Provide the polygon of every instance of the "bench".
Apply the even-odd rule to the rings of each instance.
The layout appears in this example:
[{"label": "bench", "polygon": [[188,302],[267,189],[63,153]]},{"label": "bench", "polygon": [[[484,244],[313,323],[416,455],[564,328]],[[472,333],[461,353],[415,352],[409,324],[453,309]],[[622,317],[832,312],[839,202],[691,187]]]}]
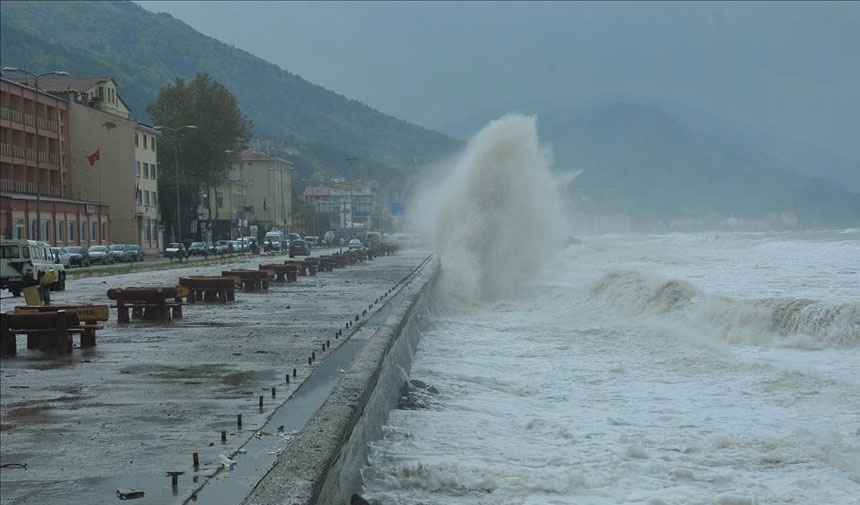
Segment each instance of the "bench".
[{"label": "bench", "polygon": [[179,279],[179,285],[188,289],[189,293],[187,297],[188,303],[205,302],[213,302],[224,303],[235,300],[235,283],[233,278],[222,276],[195,276],[193,277],[183,277]]},{"label": "bench", "polygon": [[0,356],[17,355],[17,344],[16,335],[25,333],[28,337],[28,350],[37,347],[43,351],[67,354],[72,352],[72,334],[70,330],[79,326],[80,322],[76,313],[72,311],[56,310],[57,311],[18,313],[0,313]]},{"label": "bench", "polygon": [[[76,313],[79,320],[79,326],[69,328],[70,333],[80,333],[80,338],[81,348],[87,348],[96,346],[96,331],[105,328],[101,323],[109,320],[109,307],[106,305],[65,305],[39,306],[30,305],[15,307],[15,314],[28,313],[54,312],[58,310],[64,310]],[[31,349],[38,347],[38,335],[31,336],[35,341],[31,343],[31,337],[28,336],[28,348]]]},{"label": "bench", "polygon": [[236,270],[222,271],[222,276],[233,278],[238,286],[242,286],[245,292],[258,292],[267,291],[269,287],[269,280],[271,276],[267,270],[256,270],[238,269]]},{"label": "bench", "polygon": [[[107,291],[108,298],[117,302],[113,307],[117,309],[119,323],[130,323],[129,308],[132,312],[131,318],[157,322],[170,322],[172,317],[178,319],[182,318],[183,297],[190,293],[187,287],[131,287],[127,288],[114,288]],[[174,301],[168,301],[171,297]]]}]

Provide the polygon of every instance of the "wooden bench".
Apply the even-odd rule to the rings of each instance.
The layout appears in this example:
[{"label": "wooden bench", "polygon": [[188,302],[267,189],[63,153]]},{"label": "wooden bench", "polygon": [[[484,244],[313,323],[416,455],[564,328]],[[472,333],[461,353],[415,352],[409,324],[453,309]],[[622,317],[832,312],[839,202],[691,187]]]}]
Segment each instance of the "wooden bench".
[{"label": "wooden bench", "polygon": [[267,291],[269,287],[269,280],[271,276],[267,270],[260,270],[235,269],[237,270],[222,271],[222,276],[231,277],[235,279],[237,285],[242,286],[245,292],[258,292]]},{"label": "wooden bench", "polygon": [[17,344],[16,335],[25,333],[28,337],[28,349],[37,348],[47,352],[72,353],[72,334],[71,329],[79,326],[80,320],[75,312],[62,310],[57,311],[18,313],[0,313],[0,356],[8,356],[17,354]]},{"label": "wooden bench", "polygon": [[[157,322],[170,322],[172,317],[178,319],[182,318],[183,297],[190,293],[186,287],[130,287],[109,289],[107,293],[108,298],[117,302],[113,307],[117,309],[119,323],[130,323],[129,310],[132,311],[131,318]],[[173,301],[167,301],[172,297]]]},{"label": "wooden bench", "polygon": [[[30,305],[15,307],[15,313],[30,313],[53,312],[59,310],[64,310],[76,313],[80,323],[78,326],[69,328],[70,333],[80,333],[80,338],[81,348],[87,348],[96,346],[96,331],[105,328],[101,323],[109,320],[109,307],[106,305],[67,305],[37,306]],[[34,348],[39,346],[38,341],[31,344],[29,336],[28,339],[28,348]],[[38,339],[38,335],[33,335],[34,339]]]},{"label": "wooden bench", "polygon": [[222,276],[195,276],[193,277],[183,277],[179,279],[179,285],[188,289],[189,293],[187,297],[188,303],[205,302],[213,302],[224,303],[235,300],[235,283],[233,278]]},{"label": "wooden bench", "polygon": [[290,278],[290,268],[285,264],[261,264],[258,269],[267,271],[270,277],[274,277],[276,282],[295,282],[295,271],[293,270],[292,278]]}]

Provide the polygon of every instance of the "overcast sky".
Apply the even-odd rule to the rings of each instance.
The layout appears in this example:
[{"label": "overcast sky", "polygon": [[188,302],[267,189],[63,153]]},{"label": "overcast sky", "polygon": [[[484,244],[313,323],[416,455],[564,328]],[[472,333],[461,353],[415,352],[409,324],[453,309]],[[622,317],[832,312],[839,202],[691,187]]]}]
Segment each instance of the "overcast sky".
[{"label": "overcast sky", "polygon": [[368,104],[384,112],[432,128],[443,130],[474,114],[501,108],[549,110],[611,96],[641,96],[696,107],[735,123],[768,130],[789,139],[807,139],[856,162],[860,154],[860,3],[612,3],[478,3],[194,2],[139,1],[147,10],[168,12],[203,33],[253,53],[311,81]]}]

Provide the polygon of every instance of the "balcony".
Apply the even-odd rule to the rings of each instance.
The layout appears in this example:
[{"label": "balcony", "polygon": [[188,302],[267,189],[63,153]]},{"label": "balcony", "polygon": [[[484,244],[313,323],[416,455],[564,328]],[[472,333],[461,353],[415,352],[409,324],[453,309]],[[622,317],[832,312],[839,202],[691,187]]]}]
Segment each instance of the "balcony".
[{"label": "balcony", "polygon": [[[35,127],[37,122],[35,117],[29,114],[25,114],[16,110],[4,107],[0,107],[0,118],[28,126]],[[58,133],[58,122],[39,118],[38,121],[38,129]]]},{"label": "balcony", "polygon": [[[19,146],[7,144],[0,144],[0,155],[26,159],[36,161],[37,157],[37,151],[34,149],[24,148]],[[58,153],[45,151],[38,151],[38,161],[48,163],[59,164],[60,160],[60,157]]]},{"label": "balcony", "polygon": [[[34,183],[22,181],[6,179],[0,179],[0,191],[29,194],[36,194],[35,190],[36,186]],[[45,196],[68,197],[70,192],[68,186],[62,187],[58,185],[40,184],[40,195]]]}]

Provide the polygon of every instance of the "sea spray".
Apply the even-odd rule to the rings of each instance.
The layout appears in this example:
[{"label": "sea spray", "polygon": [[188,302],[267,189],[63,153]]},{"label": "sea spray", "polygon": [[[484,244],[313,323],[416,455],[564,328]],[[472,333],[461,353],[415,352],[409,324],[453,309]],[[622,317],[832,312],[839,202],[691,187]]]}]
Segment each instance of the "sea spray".
[{"label": "sea spray", "polygon": [[511,295],[524,279],[537,272],[563,240],[566,230],[556,182],[550,173],[550,155],[539,145],[535,116],[509,115],[488,124],[472,139],[461,156],[455,160],[449,177],[439,186],[426,192],[419,208],[426,220],[429,216],[430,231],[441,266],[441,287],[447,296],[463,300],[493,300]]}]

